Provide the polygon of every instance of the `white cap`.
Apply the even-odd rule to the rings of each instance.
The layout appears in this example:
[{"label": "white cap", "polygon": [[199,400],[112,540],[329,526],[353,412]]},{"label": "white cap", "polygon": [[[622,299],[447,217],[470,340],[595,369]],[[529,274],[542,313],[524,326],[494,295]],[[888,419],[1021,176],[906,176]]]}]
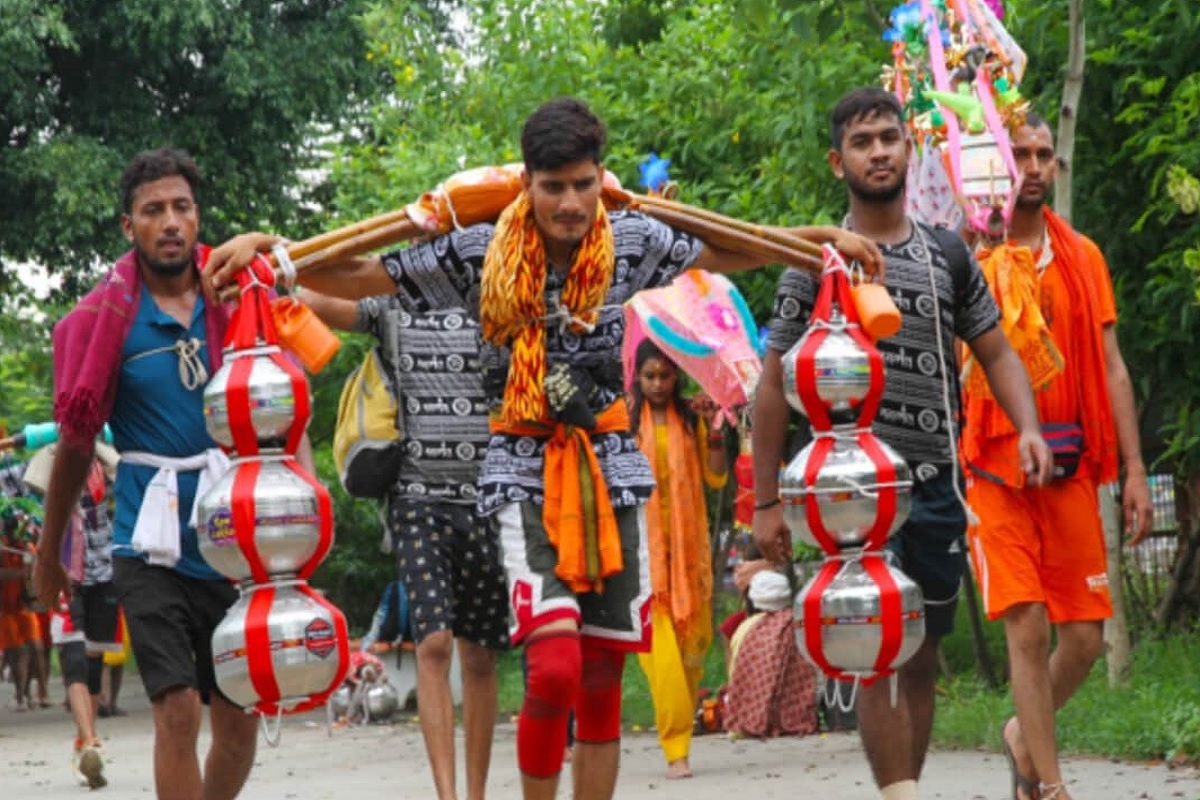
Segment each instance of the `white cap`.
[{"label": "white cap", "polygon": [[778,611],[787,608],[791,601],[791,588],[785,575],[772,570],[764,570],[757,573],[752,577],[748,590],[748,598],[758,610],[767,611]]}]

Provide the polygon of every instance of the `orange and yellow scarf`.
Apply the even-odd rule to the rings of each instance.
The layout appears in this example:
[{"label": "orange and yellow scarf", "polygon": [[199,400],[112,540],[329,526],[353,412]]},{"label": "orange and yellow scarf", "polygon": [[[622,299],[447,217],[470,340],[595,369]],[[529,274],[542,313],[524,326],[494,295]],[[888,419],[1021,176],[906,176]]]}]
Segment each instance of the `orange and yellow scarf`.
[{"label": "orange and yellow scarf", "polygon": [[[1063,357],[1053,340],[1039,304],[1038,295],[1039,276],[1031,250],[1005,241],[994,249],[984,249],[977,254],[981,269],[1001,312],[1000,326],[1012,348],[1022,360],[1035,391],[1047,385],[1064,369]],[[964,344],[963,351],[964,390],[971,396],[992,398],[992,394],[986,375],[970,350]]]},{"label": "orange and yellow scarf", "polygon": [[[481,281],[480,315],[484,340],[495,345],[511,347],[512,355],[499,418],[506,423],[542,420],[548,415],[543,383],[546,369],[545,334],[546,312],[544,292],[547,267],[543,239],[537,227],[527,193],[523,192],[499,217],[494,236],[485,256]],[[611,283],[614,263],[613,235],[607,214],[598,200],[596,220],[582,241],[567,276],[560,301],[570,312],[573,330],[584,332],[595,324]]]},{"label": "orange and yellow scarf", "polygon": [[[1089,277],[1088,256],[1080,236],[1068,223],[1048,208],[1043,208],[1043,215],[1055,262],[1060,267],[1072,301],[1069,322],[1063,327],[1069,340],[1064,359],[1075,359],[1072,369],[1079,384],[1076,390],[1079,401],[1079,424],[1083,429],[1084,449],[1079,470],[1102,484],[1117,479],[1118,448],[1107,382],[1106,358],[1097,291]],[[979,463],[992,439],[1013,436],[1016,430],[994,396],[973,394],[968,383],[965,422],[962,433],[962,455],[967,464]],[[1022,486],[1024,478],[1016,459],[1010,459],[1007,465],[992,464],[989,470],[1011,486]],[[1032,254],[1023,257],[1032,260]]]}]

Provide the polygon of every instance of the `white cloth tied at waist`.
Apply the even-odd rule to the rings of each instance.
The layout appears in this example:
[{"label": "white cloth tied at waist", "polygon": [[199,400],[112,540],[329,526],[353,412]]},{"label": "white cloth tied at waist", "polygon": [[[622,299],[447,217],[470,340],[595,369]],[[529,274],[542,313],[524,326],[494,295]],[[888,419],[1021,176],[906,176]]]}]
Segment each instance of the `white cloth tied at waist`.
[{"label": "white cloth tied at waist", "polygon": [[231,466],[230,460],[219,448],[212,448],[193,456],[177,458],[139,451],[121,452],[121,460],[127,464],[155,467],[157,471],[146,487],[134,527],[131,544],[133,549],[146,553],[150,564],[173,567],[181,556],[181,531],[178,513],[178,473],[200,471],[199,480],[188,524],[195,527],[198,502]]}]

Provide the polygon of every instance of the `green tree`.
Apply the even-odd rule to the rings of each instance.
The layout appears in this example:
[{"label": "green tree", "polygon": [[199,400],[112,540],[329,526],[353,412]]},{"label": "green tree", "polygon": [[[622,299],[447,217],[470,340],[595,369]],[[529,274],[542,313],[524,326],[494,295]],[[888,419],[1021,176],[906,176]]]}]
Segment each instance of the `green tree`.
[{"label": "green tree", "polygon": [[[407,0],[377,0],[366,17],[374,59],[391,67],[396,87],[388,103],[376,108],[368,142],[342,151],[335,169],[338,213],[347,221],[396,208],[461,168],[519,160],[518,137],[522,121],[542,100],[568,93],[585,98],[609,124],[611,138],[605,165],[630,187],[637,186],[638,164],[652,151],[672,159],[672,176],[682,185],[684,201],[755,221],[797,223],[838,219],[844,204],[842,189],[830,178],[823,159],[828,146],[826,113],[838,96],[853,86],[876,82],[888,51],[879,39],[880,19],[866,10],[829,0],[701,0],[686,2],[644,1],[608,4],[585,0],[556,3],[552,14],[540,0],[496,0],[471,6],[458,33],[433,30],[422,4]],[[737,277],[759,318],[766,318],[776,271]]]},{"label": "green tree", "polygon": [[[1200,609],[1200,560],[1194,558],[1200,543],[1195,511],[1200,501],[1193,486],[1200,471],[1200,416],[1194,412],[1200,397],[1200,372],[1190,355],[1200,334],[1200,318],[1196,306],[1196,279],[1200,265],[1200,229],[1186,176],[1200,174],[1200,155],[1192,144],[1200,133],[1200,68],[1191,57],[1192,43],[1200,32],[1200,15],[1194,5],[1170,1],[1134,3],[1098,0],[1086,4],[1087,31],[1086,80],[1078,110],[1076,147],[1073,161],[1074,225],[1095,240],[1107,257],[1117,292],[1120,346],[1133,378],[1142,420],[1143,449],[1153,470],[1179,474],[1193,517],[1173,596],[1158,612],[1158,622],[1169,623],[1178,608]],[[1061,92],[1067,49],[1065,25],[1066,3],[1023,2],[1015,3],[1010,28],[1030,53],[1031,70],[1023,89],[1038,109],[1054,115]]]},{"label": "green tree", "polygon": [[389,79],[365,59],[364,37],[354,17],[363,7],[361,0],[179,0],[168,4],[147,0],[101,3],[72,0],[3,0],[0,4],[0,182],[0,295],[16,292],[11,267],[13,261],[38,261],[64,277],[62,295],[73,300],[89,282],[95,262],[111,258],[122,246],[117,225],[116,177],[136,150],[168,144],[188,149],[210,179],[202,198],[206,237],[216,240],[247,226],[285,229],[295,234],[323,226],[323,207],[329,191],[320,172],[302,172],[320,166],[324,143],[335,132],[352,131],[356,113],[384,90]]}]

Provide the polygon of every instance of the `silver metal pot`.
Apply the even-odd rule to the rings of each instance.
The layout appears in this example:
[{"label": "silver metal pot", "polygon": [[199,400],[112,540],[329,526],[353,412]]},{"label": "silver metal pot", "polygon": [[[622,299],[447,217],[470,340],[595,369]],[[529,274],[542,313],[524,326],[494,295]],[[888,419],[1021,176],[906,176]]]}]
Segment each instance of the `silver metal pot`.
[{"label": "silver metal pot", "polygon": [[882,555],[867,555],[844,563],[838,573],[825,589],[820,598],[820,618],[811,620],[806,618],[805,603],[816,582],[816,578],[804,586],[798,594],[794,606],[796,644],[802,653],[811,663],[818,664],[809,648],[806,632],[809,625],[820,625],[820,646],[823,657],[834,669],[862,675],[876,674],[876,665],[883,643],[883,629],[881,591],[874,578],[864,569],[863,559],[876,559],[883,563],[900,592],[901,602],[900,616],[901,640],[899,650],[885,669],[894,670],[911,658],[923,641],[925,633],[924,605],[920,588],[902,572],[886,563]]},{"label": "silver metal pot", "polygon": [[798,342],[782,356],[783,382],[785,397],[793,408],[807,416],[809,412],[797,388],[797,370],[808,368],[815,370],[815,384],[818,397],[829,405],[831,414],[837,417],[833,422],[847,422],[870,388],[871,368],[868,353],[849,335],[845,318],[835,310],[828,324],[829,330],[813,356],[811,367],[799,363],[799,357],[808,339],[817,333],[818,328],[810,328]]},{"label": "silver metal pot", "polygon": [[395,687],[384,678],[371,684],[366,690],[366,706],[369,720],[378,722],[390,720],[399,709],[400,705],[399,693]]},{"label": "silver metal pot", "polygon": [[351,700],[353,693],[353,687],[347,683],[343,683],[340,687],[333,692],[327,702],[334,719],[339,719],[346,716],[349,710]]},{"label": "silver metal pot", "polygon": [[297,574],[313,557],[321,543],[320,507],[316,489],[286,466],[284,457],[275,456],[238,461],[200,500],[197,507],[197,527],[199,548],[202,556],[216,571],[235,581],[246,581],[252,577],[251,565],[238,543],[233,514],[233,489],[239,474],[257,464],[259,469],[252,496],[255,522],[254,541],[266,572],[273,576]]},{"label": "silver metal pot", "polygon": [[309,419],[296,420],[296,402],[291,376],[269,358],[270,354],[281,352],[277,346],[265,346],[251,349],[225,351],[223,364],[205,387],[203,398],[206,426],[212,439],[225,448],[236,448],[235,433],[231,427],[229,413],[228,383],[236,363],[243,359],[252,359],[248,388],[250,423],[257,442],[281,447],[294,423],[298,423],[302,428],[307,426]]},{"label": "silver metal pot", "polygon": [[791,531],[806,543],[822,547],[815,537],[807,516],[807,504],[815,501],[820,519],[840,550],[863,546],[878,512],[880,492],[895,491],[895,514],[888,528],[889,537],[906,521],[911,508],[912,473],[906,462],[893,450],[879,439],[875,439],[896,472],[896,479],[886,484],[881,483],[876,465],[852,433],[835,435],[833,445],[818,468],[815,481],[810,486],[805,478],[820,439],[812,441],[788,464],[780,478],[779,494],[783,504],[785,521]]},{"label": "silver metal pot", "polygon": [[[347,645],[338,632],[345,630],[344,618],[337,608],[323,605],[298,589],[305,584],[299,580],[255,585],[243,589],[241,596],[229,610],[212,635],[212,648],[216,681],[223,694],[242,708],[257,707],[260,702],[277,703],[286,710],[328,689],[343,679],[347,665],[338,655]],[[255,594],[264,591],[274,592],[266,618],[253,620],[256,632],[265,625],[271,667],[280,697],[260,697],[251,679],[248,655],[248,614]]]}]

